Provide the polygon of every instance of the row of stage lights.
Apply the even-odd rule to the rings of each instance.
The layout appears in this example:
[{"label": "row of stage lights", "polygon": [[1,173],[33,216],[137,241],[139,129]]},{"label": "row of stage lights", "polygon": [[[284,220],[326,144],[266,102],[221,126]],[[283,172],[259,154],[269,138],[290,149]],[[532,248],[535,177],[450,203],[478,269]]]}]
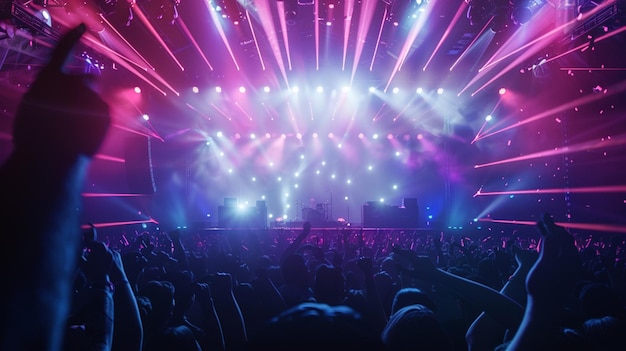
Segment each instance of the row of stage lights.
[{"label": "row of stage lights", "polygon": [[[390,92],[394,94],[398,94],[403,90],[399,87],[394,87],[387,90],[381,90],[375,87],[371,86],[367,89],[369,93],[385,93]],[[294,94],[299,94],[302,90],[297,85],[288,89],[287,91]],[[211,90],[219,94],[223,93],[226,90],[220,86],[214,86]],[[318,86],[313,90],[317,93],[323,93],[328,90],[322,86]],[[429,93],[424,88],[418,87],[413,91],[417,94]],[[344,86],[339,90],[343,93],[348,93],[352,91],[352,88],[348,86]],[[238,92],[243,94],[248,92],[248,88],[241,86],[236,89]],[[265,93],[269,93],[273,90],[268,86],[263,86],[260,90]],[[430,91],[437,93],[435,94],[441,95],[445,92],[443,88],[439,88]],[[200,88],[196,86],[191,88],[192,93],[196,94],[200,93]],[[135,87],[134,92],[138,94],[142,94],[142,89],[139,87]],[[337,88],[330,91],[333,92],[338,92]]]},{"label": "row of stage lights", "polygon": [[[419,133],[414,136],[410,134],[398,135],[390,133],[385,136],[378,133],[373,133],[369,138],[373,140],[386,139],[390,140],[397,139],[401,139],[408,141],[415,138],[415,139],[420,140],[424,138],[423,134]],[[270,139],[274,137],[279,137],[282,139],[286,139],[289,137],[295,137],[300,140],[306,137],[301,133],[296,133],[290,134],[282,133],[277,135],[267,132],[267,133],[259,135],[255,133],[249,133],[248,138],[252,140],[264,138],[266,139]],[[227,138],[227,137],[223,132],[219,131],[214,134],[218,139]],[[321,137],[320,133],[315,132],[310,134],[310,138],[317,139]],[[340,137],[331,132],[330,131],[327,136],[330,139],[334,139]],[[233,136],[234,139],[240,139],[244,137],[239,133],[235,133]],[[364,139],[368,137],[363,133],[358,133],[357,136],[360,139]],[[210,145],[213,138],[209,137],[206,143]],[[345,135],[340,138],[345,140],[346,136]],[[489,120],[492,118],[488,116]]]}]

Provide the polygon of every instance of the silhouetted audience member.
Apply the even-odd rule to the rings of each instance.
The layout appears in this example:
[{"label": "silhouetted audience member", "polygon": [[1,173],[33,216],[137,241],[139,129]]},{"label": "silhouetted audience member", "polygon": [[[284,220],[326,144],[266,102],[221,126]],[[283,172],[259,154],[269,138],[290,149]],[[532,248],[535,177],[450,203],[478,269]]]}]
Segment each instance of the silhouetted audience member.
[{"label": "silhouetted audience member", "polygon": [[437,307],[434,301],[427,295],[419,289],[415,288],[403,288],[397,292],[393,300],[392,309],[392,315],[402,308],[412,305],[417,304],[424,306],[434,313],[438,312],[437,311]]},{"label": "silhouetted audience member", "polygon": [[382,340],[388,351],[407,351],[411,350],[430,351],[453,351],[452,343],[449,337],[431,310],[424,306],[419,304],[412,304],[401,308],[393,314],[382,333]]},{"label": "silhouetted audience member", "polygon": [[340,268],[330,266],[323,264],[316,269],[313,290],[315,300],[320,303],[324,303],[332,306],[342,304],[346,296],[345,289],[345,279]]},{"label": "silhouetted audience member", "polygon": [[138,291],[139,295],[147,297],[150,302],[151,308],[144,317],[143,321],[145,329],[145,334],[143,350],[148,351],[184,350],[195,351],[201,350],[192,330],[184,324],[170,325],[174,310],[174,304],[175,288],[169,281],[150,281]]},{"label": "silhouetted audience member", "polygon": [[298,254],[292,254],[284,259],[280,267],[282,274],[284,284],[278,288],[281,295],[287,307],[292,307],[304,302],[313,300],[314,295],[309,283],[309,278],[310,274],[302,256]]},{"label": "silhouetted audience member", "polygon": [[383,350],[379,337],[370,328],[368,322],[352,309],[346,306],[333,306],[317,303],[303,303],[285,311],[268,322],[254,340],[249,341],[248,350],[262,351],[269,350],[283,351],[302,350],[306,351],[321,350],[337,351],[342,350],[359,350],[368,351]]}]

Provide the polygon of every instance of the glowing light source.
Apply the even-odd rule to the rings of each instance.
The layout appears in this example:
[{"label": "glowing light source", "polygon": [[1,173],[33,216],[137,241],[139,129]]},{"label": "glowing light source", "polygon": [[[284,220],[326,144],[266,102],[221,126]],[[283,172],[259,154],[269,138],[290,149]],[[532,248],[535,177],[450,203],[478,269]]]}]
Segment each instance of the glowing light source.
[{"label": "glowing light source", "polygon": [[490,115],[489,115],[485,117],[485,121],[487,121],[487,122],[492,120],[493,117]]},{"label": "glowing light source", "polygon": [[324,90],[325,89],[321,86],[318,86],[316,89],[316,90],[318,93],[322,93]]},{"label": "glowing light source", "polygon": [[392,90],[393,93],[395,94],[399,93],[399,89],[398,87],[394,87]]},{"label": "glowing light source", "polygon": [[298,93],[299,91],[299,87],[297,86],[292,87],[290,90],[292,93]]},{"label": "glowing light source", "polygon": [[368,89],[370,93],[372,93],[376,91],[376,88],[372,86],[370,87],[368,88],[370,89]]},{"label": "glowing light source", "polygon": [[441,95],[441,93],[442,95],[444,91],[443,88],[438,88],[437,90],[437,94]]},{"label": "glowing light source", "polygon": [[142,91],[140,87],[135,87],[134,90],[135,93],[140,94]]},{"label": "glowing light source", "polygon": [[143,114],[142,116],[143,120],[148,121],[150,119],[148,114]]},{"label": "glowing light source", "polygon": [[374,139],[378,139],[379,137],[379,135],[375,133],[376,134],[373,134],[372,138]]},{"label": "glowing light source", "polygon": [[499,95],[502,95],[506,94],[507,91],[506,88],[500,88],[498,92],[499,92]]},{"label": "glowing light source", "polygon": [[265,86],[263,89],[264,92],[268,93],[270,92],[270,88],[269,86]]},{"label": "glowing light source", "polygon": [[222,92],[222,88],[220,86],[216,86],[215,89],[215,90],[217,93],[221,93]]},{"label": "glowing light source", "polygon": [[419,87],[416,89],[416,93],[418,94],[422,94],[423,92],[423,88]]},{"label": "glowing light source", "polygon": [[193,86],[195,87],[192,87],[192,92],[196,94],[199,93],[199,88],[197,86]]},{"label": "glowing light source", "polygon": [[246,88],[242,86],[240,88],[239,86],[239,91],[240,93],[244,93],[246,92]]},{"label": "glowing light source", "polygon": [[250,139],[256,139],[256,135],[253,133],[250,134]]},{"label": "glowing light source", "polygon": [[223,137],[223,132],[219,131],[218,131],[216,135],[217,135],[218,139],[219,138]]}]

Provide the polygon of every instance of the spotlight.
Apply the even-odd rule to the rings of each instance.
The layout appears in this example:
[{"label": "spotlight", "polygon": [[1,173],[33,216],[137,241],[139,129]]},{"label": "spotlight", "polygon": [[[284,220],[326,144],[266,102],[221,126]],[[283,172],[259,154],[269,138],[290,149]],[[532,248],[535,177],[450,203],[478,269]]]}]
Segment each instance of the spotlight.
[{"label": "spotlight", "polygon": [[240,88],[239,86],[239,91],[240,93],[244,93],[246,92],[246,88],[242,86]]},{"label": "spotlight", "polygon": [[148,114],[143,114],[142,117],[145,121],[148,121],[150,119]]},{"label": "spotlight", "polygon": [[392,90],[393,93],[395,94],[399,93],[399,89],[398,87],[394,87]]},{"label": "spotlight", "polygon": [[513,2],[513,8],[511,14],[511,18],[515,24],[524,24],[528,22],[532,17],[536,13],[542,8],[545,3],[543,0],[518,0]]},{"label": "spotlight", "polygon": [[134,92],[138,94],[140,94],[142,92],[141,88],[137,86],[137,87],[134,88]]},{"label": "spotlight", "polygon": [[376,88],[374,87],[369,87],[369,92],[371,93],[375,92]]},{"label": "spotlight", "polygon": [[507,91],[506,88],[500,88],[499,91],[499,95],[503,95],[506,94]]},{"label": "spotlight", "polygon": [[324,90],[325,89],[321,86],[318,86],[316,89],[316,90],[318,93],[322,93]]},{"label": "spotlight", "polygon": [[195,87],[192,87],[192,92],[197,94],[198,92],[199,94],[199,88],[197,86],[193,86]]},{"label": "spotlight", "polygon": [[221,93],[222,92],[222,88],[220,86],[216,86],[215,89],[215,90],[217,93]]},{"label": "spotlight", "polygon": [[268,93],[270,92],[270,88],[269,86],[265,86],[263,89],[264,92]]},{"label": "spotlight", "polygon": [[439,95],[443,94],[444,91],[443,88],[438,88],[437,90],[437,94]]}]

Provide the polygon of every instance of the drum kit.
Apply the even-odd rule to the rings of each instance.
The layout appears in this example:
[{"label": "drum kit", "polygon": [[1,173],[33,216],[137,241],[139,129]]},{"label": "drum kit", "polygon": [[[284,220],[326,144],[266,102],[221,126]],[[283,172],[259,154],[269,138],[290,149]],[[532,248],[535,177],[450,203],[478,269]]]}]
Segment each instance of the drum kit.
[{"label": "drum kit", "polygon": [[329,204],[320,203],[316,203],[314,207],[313,206],[307,207],[302,206],[301,212],[303,221],[307,221],[313,223],[322,223],[328,221],[330,216],[329,209]]}]

